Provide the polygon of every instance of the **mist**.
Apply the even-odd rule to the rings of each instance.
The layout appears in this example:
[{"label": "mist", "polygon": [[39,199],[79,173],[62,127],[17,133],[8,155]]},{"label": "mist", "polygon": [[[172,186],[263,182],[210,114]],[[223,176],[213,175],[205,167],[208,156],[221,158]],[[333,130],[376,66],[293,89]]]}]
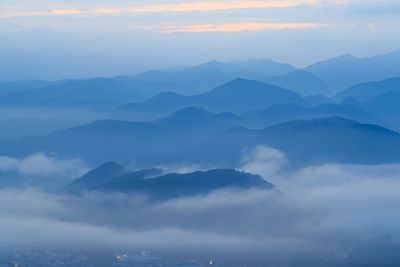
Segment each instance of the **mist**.
[{"label": "mist", "polygon": [[[174,199],[162,202],[149,201],[145,195],[93,192],[82,195],[55,194],[32,188],[14,189],[1,189],[0,194],[0,230],[3,245],[30,247],[44,244],[63,248],[72,246],[89,247],[112,252],[123,250],[146,250],[176,257],[185,253],[194,257],[212,257],[226,263],[231,261],[253,263],[275,263],[292,266],[291,258],[296,258],[304,264],[308,263],[312,266],[330,265],[341,266],[362,264],[369,256],[364,247],[372,246],[376,263],[396,266],[386,261],[385,256],[398,250],[400,216],[396,210],[400,199],[400,165],[376,166],[338,165],[315,166],[289,172],[281,169],[268,167],[268,158],[273,165],[278,166],[276,158],[284,162],[283,153],[264,147],[258,147],[244,158],[244,169],[250,168],[254,173],[267,173],[266,180],[274,182],[277,190],[269,191],[247,190],[225,190],[198,197]],[[261,166],[258,172],[255,166]]]},{"label": "mist", "polygon": [[17,1],[1,0],[0,8],[0,267],[257,267],[399,267],[400,247],[400,68],[400,1],[396,0],[136,0]]}]

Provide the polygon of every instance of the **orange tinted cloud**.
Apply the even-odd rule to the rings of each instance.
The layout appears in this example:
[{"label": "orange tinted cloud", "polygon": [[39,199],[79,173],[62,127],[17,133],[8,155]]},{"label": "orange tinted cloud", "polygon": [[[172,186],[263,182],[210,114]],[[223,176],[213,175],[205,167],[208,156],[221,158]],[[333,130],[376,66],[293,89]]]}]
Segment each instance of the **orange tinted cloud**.
[{"label": "orange tinted cloud", "polygon": [[190,3],[186,2],[170,4],[146,5],[126,8],[120,7],[115,7],[95,9],[95,13],[111,14],[126,13],[153,13],[176,12],[217,11],[240,9],[257,9],[280,8],[285,8],[308,4],[309,5],[316,4],[317,0],[265,0],[263,1],[225,1],[213,2],[209,1],[195,2]]},{"label": "orange tinted cloud", "polygon": [[160,13],[183,12],[194,12],[219,11],[241,9],[261,9],[286,8],[304,5],[313,5],[318,4],[319,0],[260,0],[256,1],[208,1],[186,2],[164,4],[119,6],[89,6],[66,9],[59,8],[42,10],[16,10],[8,11],[6,10],[0,11],[0,17],[34,16],[50,16],[73,15],[83,15],[90,16],[109,15],[132,14]]},{"label": "orange tinted cloud", "polygon": [[82,11],[78,9],[54,9],[49,11],[49,14],[54,15],[77,15],[82,13]]},{"label": "orange tinted cloud", "polygon": [[176,33],[180,32],[185,33],[194,33],[217,32],[224,32],[229,33],[229,32],[252,31],[268,30],[289,29],[304,29],[315,28],[324,26],[320,24],[306,23],[249,23],[245,22],[245,23],[214,24],[201,24],[193,25],[171,26],[133,26],[132,29],[151,30],[156,31],[164,33]]}]

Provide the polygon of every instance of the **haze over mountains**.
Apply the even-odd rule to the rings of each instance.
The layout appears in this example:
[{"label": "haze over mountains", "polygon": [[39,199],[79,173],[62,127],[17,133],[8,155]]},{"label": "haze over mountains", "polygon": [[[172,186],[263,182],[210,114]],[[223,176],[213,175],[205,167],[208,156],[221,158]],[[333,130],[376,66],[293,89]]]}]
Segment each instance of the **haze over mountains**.
[{"label": "haze over mountains", "polygon": [[[400,87],[396,64],[400,60],[399,53],[395,51],[389,54],[360,59],[348,55],[317,63],[303,70],[269,60],[234,61],[225,63],[215,61],[193,67],[147,72],[131,77],[101,78],[85,80],[68,80],[51,82],[27,81],[1,84],[0,109],[14,111],[0,119],[0,126],[8,127],[1,137],[0,147],[3,155],[21,157],[37,152],[55,153],[60,156],[81,157],[98,165],[104,161],[130,161],[150,167],[154,164],[189,162],[193,163],[204,162],[234,168],[240,158],[241,151],[258,143],[279,149],[293,157],[297,165],[320,163],[397,163],[397,135],[394,131],[400,129],[399,91]],[[199,144],[213,143],[214,139],[218,152],[207,153]],[[300,132],[288,132],[288,125],[298,125]],[[339,87],[348,88],[335,95]],[[311,152],[314,146],[325,149]],[[370,79],[386,79],[378,82]],[[335,139],[339,144],[328,142]],[[301,130],[306,139],[302,140]],[[340,85],[333,82],[340,81]],[[387,153],[380,152],[387,149]]]},{"label": "haze over mountains", "polygon": [[0,267],[400,267],[400,0],[113,0],[36,0],[0,0]]},{"label": "haze over mountains", "polygon": [[[125,266],[128,249],[161,251],[171,256],[169,248],[174,243],[174,259],[184,251],[197,258],[216,256],[229,266],[238,266],[227,261],[227,255],[236,254],[252,267],[265,266],[308,266],[364,266],[372,250],[377,253],[375,266],[397,267],[398,260],[387,264],[386,255],[398,251],[397,226],[400,220],[394,211],[398,207],[400,158],[400,60],[398,51],[390,54],[361,59],[348,55],[318,63],[303,69],[269,60],[234,61],[223,63],[215,61],[196,66],[146,72],[134,76],[56,81],[22,81],[0,84],[0,196],[0,200],[8,205],[0,205],[1,224],[17,232],[11,237],[29,236],[34,247],[55,240],[54,248],[73,240],[79,245],[96,246],[96,258],[107,258],[108,266]],[[157,266],[190,266],[194,265],[158,264],[158,258],[148,261],[147,254],[130,257]],[[97,246],[108,253],[97,252]],[[110,252],[110,247],[120,250]]]},{"label": "haze over mountains", "polygon": [[[88,101],[95,103],[103,104],[119,102],[119,103],[139,101],[143,100],[160,92],[173,92],[185,95],[193,95],[212,90],[218,86],[238,78],[250,80],[257,80],[292,90],[304,96],[311,95],[332,95],[360,83],[382,80],[399,77],[400,73],[397,67],[400,61],[400,49],[391,53],[364,58],[357,58],[348,54],[316,63],[303,69],[299,69],[288,64],[280,63],[268,59],[226,62],[226,63],[215,61],[192,67],[173,68],[165,70],[150,71],[131,76],[123,76],[112,78],[102,78],[79,80],[65,80],[50,82],[36,80],[12,82],[0,84],[1,105],[43,105],[70,104],[78,105]],[[95,97],[90,90],[96,90]]]}]

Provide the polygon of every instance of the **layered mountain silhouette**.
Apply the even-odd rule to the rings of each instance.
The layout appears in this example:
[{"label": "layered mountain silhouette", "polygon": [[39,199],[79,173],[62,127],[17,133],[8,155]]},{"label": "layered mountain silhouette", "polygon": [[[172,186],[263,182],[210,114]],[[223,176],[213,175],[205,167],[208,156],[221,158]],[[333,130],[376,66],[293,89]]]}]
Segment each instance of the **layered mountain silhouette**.
[{"label": "layered mountain silhouette", "polygon": [[160,169],[155,168],[136,171],[130,171],[125,167],[115,162],[107,162],[92,170],[87,173],[81,177],[75,180],[70,184],[63,188],[63,191],[66,192],[76,193],[89,190],[96,188],[105,184],[114,183],[124,183],[131,182],[142,179],[150,178],[162,175],[163,171]]},{"label": "layered mountain silhouette", "polygon": [[79,157],[93,163],[114,160],[129,162],[134,162],[143,166],[153,166],[157,164],[173,163],[177,164],[216,163],[229,167],[234,167],[240,164],[244,151],[258,145],[262,145],[278,149],[285,153],[292,163],[301,166],[307,165],[329,163],[380,164],[400,162],[400,134],[379,126],[359,123],[355,121],[336,117],[317,119],[292,121],[267,127],[260,130],[238,127],[224,128],[217,132],[201,131],[197,128],[182,130],[181,126],[174,128],[141,122],[101,121],[57,132],[47,136],[27,138],[11,142],[0,143],[0,149],[4,154],[18,156],[29,155],[37,151],[52,152],[64,157]]},{"label": "layered mountain silhouette", "polygon": [[400,77],[400,69],[397,67],[400,63],[400,50],[396,50],[396,51],[389,53],[371,57],[359,58],[353,56],[349,54],[316,63],[306,68],[306,70],[316,75],[325,81],[333,92],[339,92],[353,85],[360,83],[376,80],[382,80],[394,77]]},{"label": "layered mountain silhouette", "polygon": [[203,108],[208,110],[215,111],[225,111],[226,109],[230,109],[227,104],[213,97],[205,95],[201,95],[185,96],[175,93],[169,92],[165,92],[157,95],[142,103],[132,103],[124,105],[118,108],[121,111],[129,113],[144,113],[142,114],[151,113],[160,113],[162,114],[175,112],[181,109],[194,106]]},{"label": "layered mountain silhouette", "polygon": [[386,121],[390,123],[391,127],[395,129],[400,129],[400,121],[399,117],[400,111],[400,78],[391,78],[385,80],[368,82],[355,85],[336,95],[336,99],[342,100],[342,103],[347,103],[361,108],[382,118]]},{"label": "layered mountain silhouette", "polygon": [[51,106],[55,107],[62,106],[62,107],[69,106],[99,106],[116,105],[120,103],[124,103],[128,100],[136,101],[144,99],[143,95],[126,84],[119,82],[115,79],[98,78],[96,79],[59,81],[50,83],[35,82],[32,86],[20,85],[17,87],[4,86],[7,93],[3,93],[0,101],[0,105],[5,106],[21,106],[25,107],[38,106]]},{"label": "layered mountain silhouette", "polygon": [[[368,58],[358,58],[348,55],[317,63],[303,70],[268,60],[235,61],[226,63],[213,61],[193,67],[186,67],[142,73],[131,77],[123,77],[57,81],[53,82],[27,81],[0,84],[0,107],[8,109],[27,109],[23,115],[4,116],[0,123],[4,129],[0,147],[1,155],[23,157],[39,152],[53,153],[60,157],[80,157],[91,165],[109,161],[132,162],[143,168],[148,168],[162,164],[202,164],[232,168],[237,167],[246,153],[256,146],[263,145],[281,150],[293,165],[304,166],[329,163],[372,164],[399,163],[399,134],[388,129],[400,129],[400,89],[399,70],[395,67],[400,57],[400,51],[392,53]],[[346,89],[330,99],[327,95],[333,87],[335,93],[339,88]],[[55,114],[64,109],[68,111],[59,116]],[[86,118],[81,110],[89,111]],[[42,136],[29,136],[33,133]],[[15,140],[9,141],[11,135]]]},{"label": "layered mountain silhouette", "polygon": [[288,64],[279,63],[268,59],[261,59],[259,60],[253,60],[224,62],[212,61],[192,67],[186,67],[175,69],[170,69],[158,71],[150,71],[138,74],[132,77],[124,77],[124,81],[127,81],[135,87],[144,91],[149,91],[152,93],[156,93],[168,91],[184,94],[198,94],[212,89],[217,86],[237,78],[252,79],[260,79],[264,77],[283,75],[296,70],[296,68]]},{"label": "layered mountain silhouette", "polygon": [[[228,82],[237,79],[260,81],[296,92],[302,96],[315,95],[327,95],[331,93],[336,93],[356,84],[384,80],[393,77],[400,77],[400,71],[397,67],[400,62],[400,49],[391,53],[365,58],[357,58],[349,54],[316,63],[302,70],[287,64],[280,63],[265,59],[255,60],[223,62],[213,61],[193,67],[185,67],[162,70],[149,71],[132,76],[123,76],[112,78],[101,78],[74,80],[63,80],[51,82],[33,80],[4,83],[0,84],[0,106],[54,106],[108,106],[129,103],[139,103],[159,93],[170,92],[180,94],[173,96],[178,99],[183,95],[199,95]],[[188,106],[198,106],[197,101],[209,101],[191,99],[192,103],[186,103],[168,110],[169,113]],[[201,105],[209,110],[212,106]],[[215,107],[217,103],[210,103]],[[151,104],[143,106],[149,108]],[[228,111],[220,109],[219,111]]]},{"label": "layered mountain silhouette", "polygon": [[47,86],[51,84],[51,82],[44,81],[40,80],[21,80],[23,81],[8,82],[4,83],[0,83],[0,95],[6,95],[10,93],[12,93],[30,90],[42,88]]},{"label": "layered mountain silhouette", "polygon": [[262,79],[262,81],[267,83],[276,85],[281,87],[286,88],[298,93],[303,96],[314,95],[329,95],[330,93],[329,87],[321,78],[314,74],[310,72],[303,70],[297,70],[287,74],[279,76],[275,76]]},{"label": "layered mountain silhouette", "polygon": [[237,79],[216,88],[209,92],[205,93],[205,95],[214,97],[222,101],[239,110],[246,110],[264,107],[277,103],[303,103],[302,97],[298,94],[294,92],[274,85],[262,83],[261,82],[241,79]]},{"label": "layered mountain silhouette", "polygon": [[336,97],[338,99],[344,99],[347,97],[352,97],[360,101],[366,101],[379,95],[391,91],[400,92],[400,78],[391,78],[386,80],[378,81],[373,81],[354,85],[347,89],[337,94]]},{"label": "layered mountain silhouette", "polygon": [[244,122],[244,120],[232,113],[227,112],[219,113],[215,113],[209,112],[204,109],[196,107],[189,107],[178,111],[168,116],[152,122],[158,125],[171,128],[184,129],[191,129],[195,128],[197,129],[208,128],[216,130],[220,129],[229,128],[229,127],[239,125]]},{"label": "layered mountain silhouette", "polygon": [[238,112],[260,108],[263,108],[276,103],[289,103],[304,104],[305,102],[300,95],[292,91],[273,85],[251,80],[235,79],[203,94],[197,95],[185,96],[174,93],[162,93],[142,103],[134,103],[121,106],[119,110],[126,112],[144,113],[149,112],[169,113],[178,111],[180,109],[193,106],[200,107],[213,112],[223,112],[227,111],[234,112]]},{"label": "layered mountain silhouette", "polygon": [[[249,189],[270,190],[274,188],[272,184],[264,180],[261,176],[229,169],[217,169],[206,171],[198,171],[184,174],[174,173],[162,174],[162,170],[158,169],[141,170],[133,172],[120,176],[115,175],[115,168],[118,166],[113,166],[109,163],[99,167],[73,182],[72,184],[67,186],[67,188],[72,188],[77,192],[80,190],[88,190],[108,192],[118,192],[142,194],[154,200],[164,200],[176,198],[189,197],[204,195],[220,190],[242,190]],[[104,169],[111,170],[105,174]]]},{"label": "layered mountain silhouette", "polygon": [[400,90],[396,91],[388,91],[372,98],[367,101],[361,104],[367,109],[383,117],[388,118],[394,118],[399,116],[400,112]]},{"label": "layered mountain silhouette", "polygon": [[126,173],[126,169],[117,163],[115,162],[107,162],[96,168],[90,171],[81,177],[77,179],[65,188],[66,191],[78,191],[93,188],[91,187],[97,186],[110,181],[112,178]]},{"label": "layered mountain silhouette", "polygon": [[179,157],[192,158],[194,162],[205,158],[210,162],[222,162],[240,164],[241,156],[249,148],[259,145],[275,148],[285,153],[289,161],[293,164],[299,166],[333,163],[360,164],[375,164],[394,163],[400,161],[400,134],[379,126],[367,124],[361,124],[355,121],[345,119],[338,117],[329,118],[292,121],[267,127],[261,130],[254,130],[243,128],[237,128],[212,136],[192,149],[183,152]]},{"label": "layered mountain silhouette", "polygon": [[376,124],[378,125],[387,126],[388,123],[376,115],[365,110],[358,105],[340,104],[324,104],[309,108],[304,107],[294,104],[275,104],[267,108],[246,113],[243,117],[252,122],[252,125],[260,126],[264,125],[265,126],[273,124],[280,123],[287,121],[303,119],[316,119],[330,117],[342,117],[348,119],[355,120],[362,123]]}]

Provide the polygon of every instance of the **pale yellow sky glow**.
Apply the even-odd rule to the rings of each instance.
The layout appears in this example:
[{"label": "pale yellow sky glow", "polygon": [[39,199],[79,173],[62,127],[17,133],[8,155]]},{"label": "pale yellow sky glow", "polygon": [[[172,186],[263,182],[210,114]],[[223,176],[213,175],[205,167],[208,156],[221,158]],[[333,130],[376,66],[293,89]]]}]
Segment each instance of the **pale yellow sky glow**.
[{"label": "pale yellow sky glow", "polygon": [[160,13],[183,12],[195,12],[218,11],[230,10],[251,9],[266,9],[287,8],[305,5],[313,5],[318,4],[319,0],[265,0],[263,1],[208,1],[186,2],[163,4],[137,5],[123,6],[100,6],[92,5],[88,6],[70,5],[72,8],[49,7],[48,9],[23,8],[17,9],[3,9],[0,13],[0,17],[12,17],[35,16],[53,16],[70,15],[93,16],[111,15],[132,14]]},{"label": "pale yellow sky glow", "polygon": [[326,26],[321,24],[305,23],[252,23],[245,22],[241,23],[214,24],[179,25],[167,26],[132,26],[133,29],[146,30],[150,30],[165,33],[180,33],[178,32],[187,33],[225,32],[254,31],[268,30],[291,29],[305,29],[321,27]]}]

